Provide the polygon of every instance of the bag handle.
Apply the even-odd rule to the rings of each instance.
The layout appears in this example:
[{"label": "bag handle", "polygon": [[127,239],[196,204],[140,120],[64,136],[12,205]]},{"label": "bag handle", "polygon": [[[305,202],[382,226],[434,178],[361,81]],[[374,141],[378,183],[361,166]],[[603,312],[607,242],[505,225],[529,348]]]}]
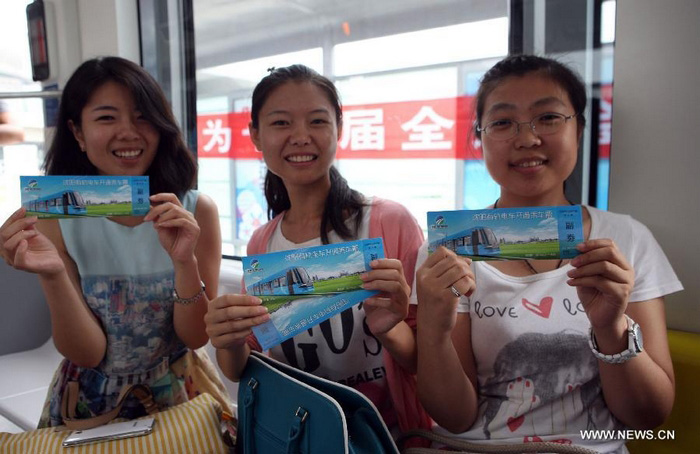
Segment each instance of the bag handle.
[{"label": "bag handle", "polygon": [[[449,448],[463,450],[460,452],[476,453],[515,454],[545,452],[549,453],[568,454],[597,454],[597,451],[578,446],[549,442],[539,442],[508,444],[485,444],[468,442],[468,441],[438,434],[430,431],[418,429],[406,432],[400,435],[396,443],[401,447],[409,438],[417,437],[426,439],[443,444]],[[414,447],[401,451],[405,454],[442,454],[446,451],[432,448],[426,448]]]},{"label": "bag handle", "polygon": [[67,385],[62,397],[61,406],[61,416],[67,428],[73,430],[84,430],[106,424],[116,418],[124,403],[129,396],[133,394],[141,403],[150,416],[158,412],[157,404],[155,403],[151,389],[147,386],[142,384],[135,384],[122,388],[117,400],[116,406],[111,410],[95,417],[80,419],[76,419],[75,410],[78,402],[79,392],[79,385],[77,381],[70,381]]}]

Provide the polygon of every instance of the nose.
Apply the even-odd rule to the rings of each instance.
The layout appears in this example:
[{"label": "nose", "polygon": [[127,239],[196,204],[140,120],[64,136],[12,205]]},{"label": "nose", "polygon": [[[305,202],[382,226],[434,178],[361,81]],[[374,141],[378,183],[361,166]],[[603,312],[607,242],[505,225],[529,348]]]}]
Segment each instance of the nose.
[{"label": "nose", "polygon": [[540,145],[541,143],[541,138],[536,132],[532,123],[528,122],[522,122],[517,124],[518,127],[515,138],[515,146],[518,148],[522,147],[527,148]]},{"label": "nose", "polygon": [[290,143],[294,145],[301,146],[308,145],[310,142],[310,135],[306,124],[302,123],[297,123],[294,127],[291,133],[290,139]]},{"label": "nose", "polygon": [[119,139],[124,140],[130,140],[139,137],[139,133],[138,128],[136,123],[136,119],[125,118],[120,124],[120,127],[117,134]]}]

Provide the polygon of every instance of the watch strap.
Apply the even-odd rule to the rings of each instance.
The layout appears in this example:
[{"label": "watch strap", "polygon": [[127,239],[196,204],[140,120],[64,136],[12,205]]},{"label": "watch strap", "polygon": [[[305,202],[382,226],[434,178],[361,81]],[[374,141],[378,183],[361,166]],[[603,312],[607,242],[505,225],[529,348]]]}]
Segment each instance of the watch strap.
[{"label": "watch strap", "polygon": [[622,352],[610,355],[600,352],[598,347],[592,327],[589,330],[589,345],[594,356],[604,362],[612,364],[621,364],[638,355],[639,352],[635,346],[634,329],[636,322],[627,315],[624,314],[627,320],[627,329],[628,347]]}]

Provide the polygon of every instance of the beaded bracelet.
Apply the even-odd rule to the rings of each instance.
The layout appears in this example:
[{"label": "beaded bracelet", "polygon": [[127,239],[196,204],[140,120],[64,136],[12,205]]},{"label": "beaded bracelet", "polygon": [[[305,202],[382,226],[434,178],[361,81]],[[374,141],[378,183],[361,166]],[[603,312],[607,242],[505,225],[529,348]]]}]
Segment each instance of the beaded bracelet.
[{"label": "beaded bracelet", "polygon": [[178,304],[185,305],[189,305],[198,301],[204,296],[205,292],[205,286],[204,282],[200,281],[201,288],[199,292],[193,296],[188,298],[181,298],[178,294],[176,289],[173,289],[173,294],[174,302]]}]

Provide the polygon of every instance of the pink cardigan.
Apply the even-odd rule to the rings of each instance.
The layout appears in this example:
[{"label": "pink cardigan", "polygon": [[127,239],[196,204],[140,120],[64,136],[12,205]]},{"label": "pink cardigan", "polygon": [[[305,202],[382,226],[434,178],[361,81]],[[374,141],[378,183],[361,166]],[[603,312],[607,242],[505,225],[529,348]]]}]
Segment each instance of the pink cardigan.
[{"label": "pink cardigan", "polygon": [[[372,202],[369,224],[369,238],[383,237],[386,257],[398,259],[402,262],[405,276],[410,287],[412,285],[417,257],[417,252],[423,241],[423,233],[415,219],[404,206],[395,202],[375,197]],[[418,428],[429,429],[433,426],[430,418],[420,404],[417,396],[415,377],[406,371],[396,363],[386,349],[384,349],[384,361],[392,402],[396,411],[400,429],[404,431]],[[267,246],[271,237],[282,217],[281,213],[254,232],[247,246],[248,255],[267,253]],[[411,305],[406,321],[415,331],[415,305]],[[251,348],[260,351],[260,346],[252,334],[247,340]]]}]

